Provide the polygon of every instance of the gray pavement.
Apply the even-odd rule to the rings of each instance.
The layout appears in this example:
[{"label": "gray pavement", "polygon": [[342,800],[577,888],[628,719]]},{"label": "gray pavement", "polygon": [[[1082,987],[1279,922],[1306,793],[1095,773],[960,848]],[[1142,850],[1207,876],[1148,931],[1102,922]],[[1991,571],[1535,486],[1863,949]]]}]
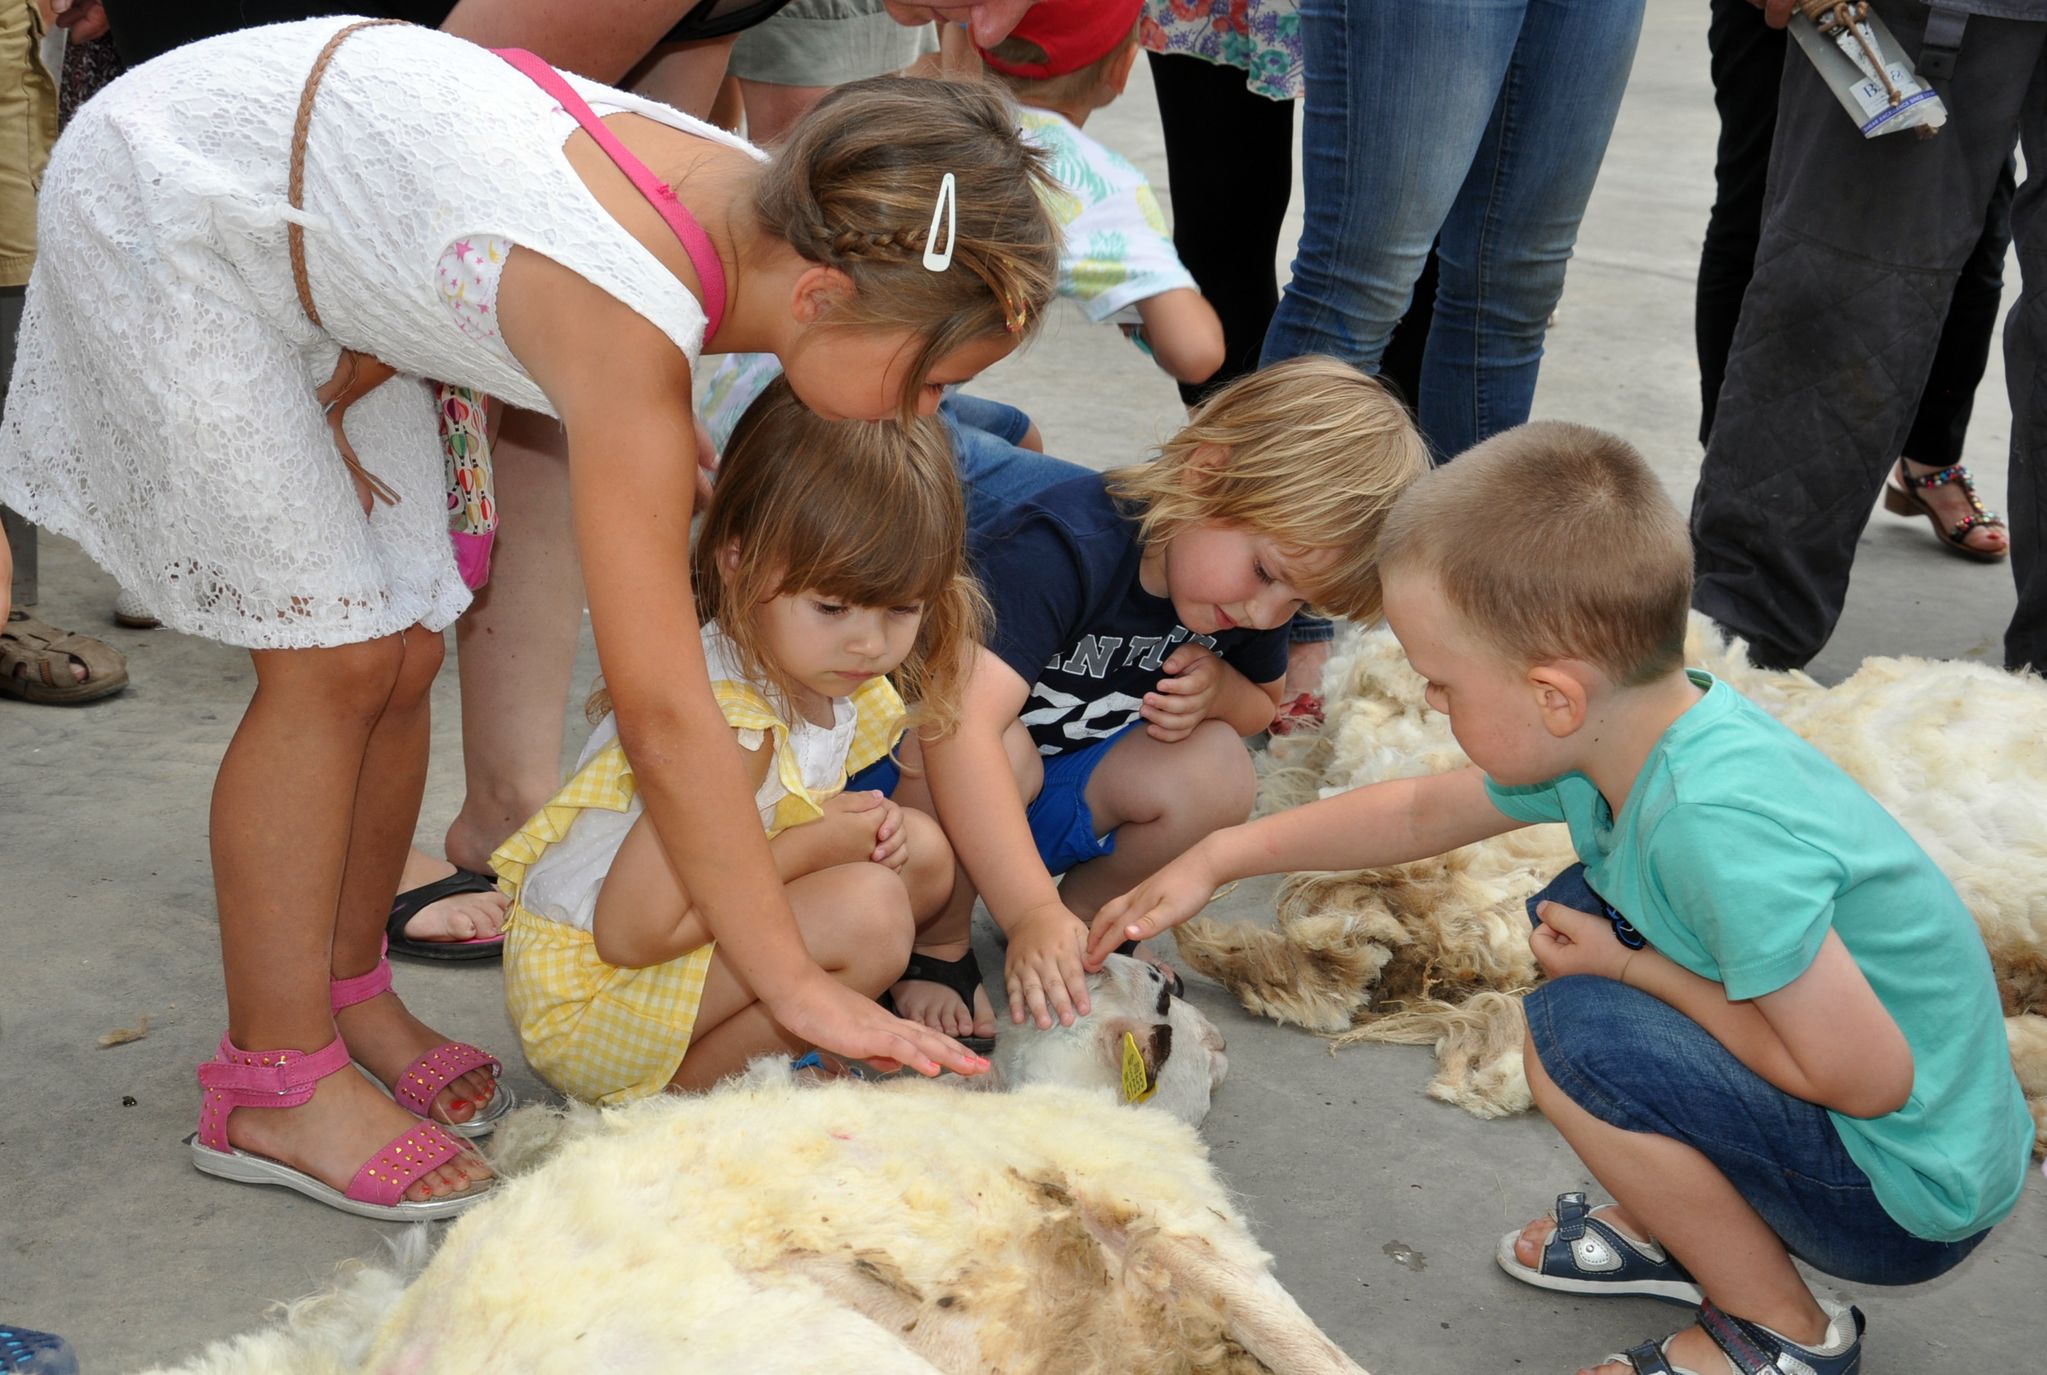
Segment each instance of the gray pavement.
[{"label": "gray pavement", "polygon": [[[252,684],[246,655],[187,637],[112,628],[113,584],[64,541],[45,541],[43,613],[105,636],[129,653],[133,687],[107,704],[69,711],[0,702],[6,802],[0,806],[0,963],[0,1319],[68,1332],[90,1371],[120,1371],[179,1356],[263,1321],[266,1304],[318,1288],[339,1259],[376,1254],[390,1231],[271,1190],[239,1190],[192,1172],[182,1146],[197,1107],[191,1070],[225,1025],[207,855],[207,807],[212,774]],[[1539,1117],[1484,1123],[1421,1096],[1431,1065],[1424,1050],[1367,1046],[1333,1055],[1316,1038],[1247,1017],[1220,990],[1197,979],[1190,993],[1229,1037],[1232,1069],[1206,1128],[1218,1166],[1243,1199],[1285,1282],[1329,1333],[1375,1375],[1517,1370],[1563,1372],[1681,1322],[1679,1310],[1643,1301],[1556,1299],[1507,1281],[1490,1260],[1497,1237],[1588,1178]],[[1707,206],[1715,125],[1705,73],[1705,6],[1652,0],[1637,66],[1551,340],[1536,412],[1619,429],[1641,444],[1682,503],[1698,468],[1690,287]],[[1917,1290],[1856,1295],[1871,1315],[1868,1374],[2039,1367],[2039,1297],[2047,1284],[2047,1184],[2033,1175],[2017,1215],[1953,1275]],[[1837,677],[1874,652],[1995,658],[2013,597],[2008,572],[1942,556],[1924,526],[1878,514],[1864,540],[1850,607],[1819,671]],[[1135,458],[1177,423],[1173,388],[1113,334],[1066,312],[1025,357],[1000,366],[976,389],[1031,409],[1056,451],[1100,466]],[[509,1050],[497,976],[488,969],[402,967],[399,989],[446,1032]],[[460,798],[453,656],[437,690],[436,751],[420,838],[432,846]],[[2001,504],[2008,417],[1996,358],[1977,410],[1970,451],[1991,505]],[[1100,135],[1165,178],[1143,66],[1127,100],[1100,118]],[[1247,885],[1229,900],[1233,914],[1268,918],[1270,883]],[[97,1038],[147,1017],[146,1039],[102,1050]],[[516,1063],[507,1078],[527,1098],[541,1087]]]}]

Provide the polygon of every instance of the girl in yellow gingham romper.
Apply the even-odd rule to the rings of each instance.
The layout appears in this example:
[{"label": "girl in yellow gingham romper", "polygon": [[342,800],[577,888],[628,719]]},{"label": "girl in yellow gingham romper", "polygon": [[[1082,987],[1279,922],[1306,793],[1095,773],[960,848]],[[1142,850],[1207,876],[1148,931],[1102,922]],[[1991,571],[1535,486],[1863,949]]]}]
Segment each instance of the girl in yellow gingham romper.
[{"label": "girl in yellow gingham romper", "polygon": [[[755,803],[786,880],[861,868],[861,887],[809,889],[820,928],[886,888],[908,918],[883,941],[863,931],[839,979],[876,995],[900,977],[916,927],[952,914],[959,886],[953,856],[934,820],[869,795],[840,799],[849,776],[889,755],[909,716],[892,678],[918,697],[920,729],[945,728],[979,639],[981,598],[965,570],[963,505],[951,457],[935,424],[827,424],[809,413],[779,381],[754,404],[733,434],[692,560],[702,644],[715,698],[759,780]],[[710,941],[678,949],[691,925],[687,899],[660,854],[604,693],[590,702],[599,723],[566,786],[492,855],[509,906],[504,965],[508,1009],[532,1068],[561,1093],[606,1106],[716,1075],[681,1075],[696,1039],[736,1018],[729,1006],[700,1029],[707,977],[720,957]],[[788,1048],[782,1040],[720,1046],[714,1070],[737,1068],[734,1058]],[[807,925],[803,903],[794,906],[815,957],[832,934]],[[869,861],[897,873],[902,890],[873,882]],[[599,945],[634,953],[635,968],[605,960]]]},{"label": "girl in yellow gingham romper", "polygon": [[[673,1076],[689,1044],[714,946],[707,943],[669,961],[643,968],[614,967],[600,959],[592,931],[532,913],[521,900],[527,874],[549,849],[567,838],[580,815],[598,809],[627,819],[639,816],[633,773],[608,717],[566,786],[493,855],[493,866],[513,900],[506,928],[506,996],[529,1062],[542,1078],[568,1096],[610,1106],[661,1091]],[[839,789],[818,793],[806,785],[792,741],[792,727],[777,714],[766,695],[748,683],[718,678],[723,638],[713,624],[703,630],[715,693],[728,723],[745,739],[773,738],[772,774],[784,792],[772,805],[768,836],[822,816],[822,804]],[[887,755],[905,721],[904,703],[885,677],[874,677],[851,693],[855,730],[840,772],[842,778]]]}]

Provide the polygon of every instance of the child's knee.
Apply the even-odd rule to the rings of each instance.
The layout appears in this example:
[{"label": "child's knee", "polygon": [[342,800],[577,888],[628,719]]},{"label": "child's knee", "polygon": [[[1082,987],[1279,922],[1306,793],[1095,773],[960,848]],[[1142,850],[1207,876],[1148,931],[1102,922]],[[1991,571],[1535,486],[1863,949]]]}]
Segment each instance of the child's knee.
[{"label": "child's knee", "polygon": [[945,908],[951,898],[957,877],[957,866],[953,850],[936,820],[921,811],[905,808],[903,817],[909,854],[902,875],[903,884],[908,891],[914,919],[919,923],[927,921]]},{"label": "child's knee", "polygon": [[849,970],[860,975],[873,974],[883,979],[882,988],[895,979],[907,964],[916,930],[906,878],[886,866],[869,862],[846,867],[845,886],[841,899],[840,940]]},{"label": "child's knee", "polygon": [[259,672],[259,692],[285,690],[317,704],[316,710],[332,720],[368,727],[387,709],[404,667],[405,649],[402,636],[392,635],[368,641],[312,651],[320,656],[316,667],[294,664],[294,671],[283,674]]},{"label": "child's knee", "polygon": [[442,634],[415,627],[399,637],[402,647],[402,657],[389,698],[390,706],[396,709],[409,709],[425,699],[442,665],[445,654],[445,641]]},{"label": "child's knee", "polygon": [[1174,771],[1171,805],[1187,813],[1190,822],[1206,831],[1244,822],[1255,803],[1258,779],[1248,750],[1230,725],[1220,720],[1205,721],[1175,749],[1188,751],[1181,766]]}]

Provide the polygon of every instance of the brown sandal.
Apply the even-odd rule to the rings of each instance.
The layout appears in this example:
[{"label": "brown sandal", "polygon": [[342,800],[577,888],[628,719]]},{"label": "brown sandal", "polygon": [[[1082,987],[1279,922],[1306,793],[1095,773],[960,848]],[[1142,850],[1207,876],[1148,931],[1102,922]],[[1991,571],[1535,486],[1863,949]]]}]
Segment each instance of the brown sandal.
[{"label": "brown sandal", "polygon": [[[0,630],[0,693],[42,705],[78,705],[116,694],[128,684],[124,657],[101,640],[55,628],[22,610],[14,610]],[[86,679],[78,681],[71,668],[74,660],[86,668]]]},{"label": "brown sandal", "polygon": [[[1884,505],[1892,513],[1908,517],[1922,516],[1928,519],[1942,545],[1952,552],[1977,562],[1994,563],[2006,558],[2010,549],[2008,537],[2003,549],[1990,550],[1973,547],[1966,542],[1969,532],[1977,528],[2005,529],[2005,522],[1996,513],[1986,510],[1977,495],[1968,469],[1958,463],[1923,477],[1914,477],[1901,458],[1885,486]],[[1974,512],[1950,527],[1920,493],[1925,489],[1949,484],[1959,483]]]}]

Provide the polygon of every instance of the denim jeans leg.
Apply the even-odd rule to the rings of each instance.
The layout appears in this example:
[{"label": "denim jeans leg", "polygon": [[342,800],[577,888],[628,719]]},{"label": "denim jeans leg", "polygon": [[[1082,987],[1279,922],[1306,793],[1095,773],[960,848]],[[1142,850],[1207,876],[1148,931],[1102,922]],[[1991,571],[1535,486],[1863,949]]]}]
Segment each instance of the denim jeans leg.
[{"label": "denim jeans leg", "polygon": [[1301,10],[1306,87],[1303,123],[1304,222],[1290,281],[1265,339],[1264,363],[1312,353],[1332,355],[1372,372],[1410,299],[1412,288],[1487,127],[1528,0],[1306,0]]},{"label": "denim jeans leg", "polygon": [[1566,268],[1612,130],[1639,36],[1645,0],[1530,0],[1480,145],[1441,229],[1439,288],[1421,381],[1420,426],[1436,451],[1447,457],[1528,419],[1549,319],[1562,293]]}]

